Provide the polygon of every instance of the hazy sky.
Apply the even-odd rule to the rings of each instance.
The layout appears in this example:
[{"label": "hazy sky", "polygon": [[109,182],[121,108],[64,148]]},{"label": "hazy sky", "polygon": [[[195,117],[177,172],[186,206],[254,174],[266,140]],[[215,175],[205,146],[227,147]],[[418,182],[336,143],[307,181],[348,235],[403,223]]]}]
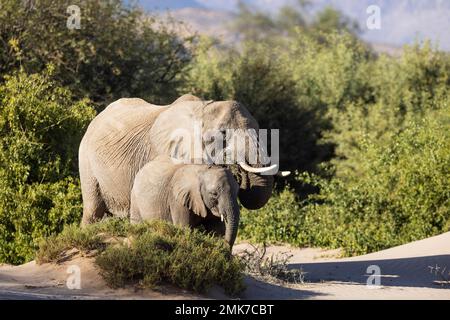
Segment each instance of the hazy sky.
[{"label": "hazy sky", "polygon": [[[450,50],[450,0],[312,0],[313,7],[320,9],[327,5],[331,5],[340,10],[345,14],[357,21],[362,29],[362,37],[368,41],[395,45],[399,46],[408,43],[412,43],[416,39],[428,38],[439,44],[442,49]],[[150,10],[156,7],[163,9],[178,9],[188,7],[201,7],[221,11],[234,11],[239,0],[138,0],[141,5]],[[258,9],[270,12],[276,12],[282,5],[295,3],[299,0],[244,0],[245,3]],[[381,29],[369,30],[366,25],[368,14],[366,10],[371,5],[379,5],[381,16]]]}]

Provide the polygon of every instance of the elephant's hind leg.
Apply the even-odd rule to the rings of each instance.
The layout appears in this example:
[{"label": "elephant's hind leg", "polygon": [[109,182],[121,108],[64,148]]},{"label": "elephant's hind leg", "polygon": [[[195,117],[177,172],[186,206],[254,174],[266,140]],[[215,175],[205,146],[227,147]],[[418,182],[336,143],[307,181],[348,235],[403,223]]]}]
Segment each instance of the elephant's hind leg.
[{"label": "elephant's hind leg", "polygon": [[130,212],[130,222],[133,224],[142,222],[142,218],[140,214],[140,211],[138,207],[136,196],[135,197],[134,193],[133,191],[131,195]]},{"label": "elephant's hind leg", "polygon": [[89,181],[91,182],[82,184],[83,211],[83,215],[81,224],[84,225],[93,223],[103,218],[106,213],[106,206],[102,198],[97,181]]},{"label": "elephant's hind leg", "polygon": [[105,216],[107,209],[101,193],[99,185],[97,180],[91,173],[88,167],[83,167],[84,170],[80,170],[80,177],[82,193],[83,205],[83,215],[81,224],[85,225],[93,223],[101,219]]}]

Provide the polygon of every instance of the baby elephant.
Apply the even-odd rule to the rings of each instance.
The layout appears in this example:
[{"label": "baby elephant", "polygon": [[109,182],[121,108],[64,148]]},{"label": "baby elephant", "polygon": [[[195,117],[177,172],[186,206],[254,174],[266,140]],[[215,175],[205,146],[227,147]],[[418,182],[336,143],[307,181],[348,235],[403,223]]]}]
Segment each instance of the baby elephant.
[{"label": "baby elephant", "polygon": [[172,222],[174,225],[196,227],[202,225],[209,231],[225,237],[226,241],[232,246],[236,238],[240,214],[237,199],[239,186],[229,170],[215,166],[188,164],[176,164],[166,157],[159,157],[145,165],[136,175],[131,193],[130,220],[134,223],[146,220],[159,219]]}]

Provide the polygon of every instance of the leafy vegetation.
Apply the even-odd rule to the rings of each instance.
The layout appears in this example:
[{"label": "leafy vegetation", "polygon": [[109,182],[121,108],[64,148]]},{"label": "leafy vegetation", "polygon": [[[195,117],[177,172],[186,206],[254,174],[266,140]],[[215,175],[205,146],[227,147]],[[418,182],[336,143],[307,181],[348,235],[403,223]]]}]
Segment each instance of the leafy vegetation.
[{"label": "leafy vegetation", "polygon": [[86,100],[74,101],[70,91],[59,86],[49,79],[49,71],[41,75],[28,75],[21,73],[6,78],[6,82],[0,86],[0,261],[19,263],[32,259],[39,238],[61,231],[64,224],[80,221],[81,195],[77,173],[77,149],[84,131],[95,113]]},{"label": "leafy vegetation", "polygon": [[[156,103],[168,103],[177,97],[177,86],[181,70],[190,59],[189,49],[191,38],[182,38],[175,33],[177,23],[160,23],[153,16],[148,16],[138,8],[124,5],[121,0],[100,1],[96,0],[54,1],[50,0],[30,1],[2,0],[0,15],[0,77],[22,67],[28,73],[38,73],[45,69],[48,62],[54,65],[54,78],[63,85],[69,87],[77,96],[90,98],[101,111],[110,102],[122,97],[137,96]],[[67,10],[70,5],[77,5],[80,9],[80,29],[69,29],[66,24],[70,16]]]},{"label": "leafy vegetation", "polygon": [[171,224],[161,221],[146,222],[142,224],[134,225],[125,220],[113,219],[107,219],[101,222],[81,229],[77,226],[70,226],[64,229],[62,233],[51,237],[43,241],[37,254],[39,263],[57,261],[68,249],[75,248],[83,252],[89,252],[96,249],[96,258],[95,263],[99,266],[101,274],[109,285],[113,287],[121,287],[132,284],[144,287],[154,288],[163,284],[171,284],[181,288],[203,293],[213,285],[218,285],[224,288],[225,292],[231,295],[237,295],[244,289],[242,273],[244,266],[240,259],[231,255],[229,246],[224,240],[187,228],[178,228]]},{"label": "leafy vegetation", "polygon": [[364,156],[364,168],[358,178],[348,179],[335,178],[328,180],[309,174],[298,175],[298,181],[315,185],[320,189],[320,193],[311,195],[306,200],[298,201],[292,190],[286,189],[270,200],[268,205],[256,213],[243,211],[240,237],[249,238],[258,242],[286,242],[299,246],[318,246],[344,249],[347,255],[361,254],[379,250],[441,233],[450,230],[450,187],[448,183],[450,176],[450,109],[448,108],[430,114],[423,119],[405,124],[404,130],[385,144],[380,145],[366,137],[361,143],[361,152]]}]

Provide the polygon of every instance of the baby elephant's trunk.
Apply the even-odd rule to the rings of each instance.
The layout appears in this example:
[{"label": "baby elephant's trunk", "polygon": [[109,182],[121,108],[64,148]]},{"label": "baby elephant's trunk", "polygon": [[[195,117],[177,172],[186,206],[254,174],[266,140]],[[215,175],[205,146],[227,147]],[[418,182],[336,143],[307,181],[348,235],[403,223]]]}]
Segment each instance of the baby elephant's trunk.
[{"label": "baby elephant's trunk", "polygon": [[237,201],[229,201],[224,209],[224,214],[223,212],[225,223],[225,239],[230,245],[231,248],[235,241],[237,234],[239,223],[239,219],[240,215],[239,208]]}]

